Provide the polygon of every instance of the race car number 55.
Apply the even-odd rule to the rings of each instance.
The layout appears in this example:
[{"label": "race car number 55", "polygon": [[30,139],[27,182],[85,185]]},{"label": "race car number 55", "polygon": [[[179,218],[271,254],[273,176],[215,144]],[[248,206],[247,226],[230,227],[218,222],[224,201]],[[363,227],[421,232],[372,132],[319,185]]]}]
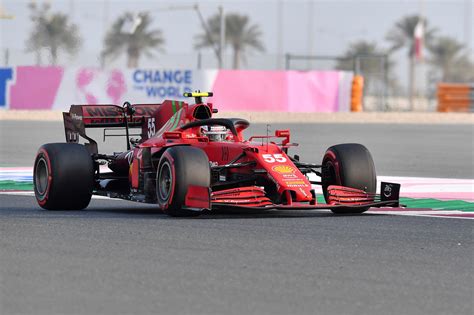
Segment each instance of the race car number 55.
[{"label": "race car number 55", "polygon": [[148,121],[148,138],[150,138],[154,136],[156,132],[155,125],[155,118],[149,118]]},{"label": "race car number 55", "polygon": [[278,162],[282,163],[287,161],[287,159],[281,154],[262,154],[262,156],[265,162],[270,163]]}]

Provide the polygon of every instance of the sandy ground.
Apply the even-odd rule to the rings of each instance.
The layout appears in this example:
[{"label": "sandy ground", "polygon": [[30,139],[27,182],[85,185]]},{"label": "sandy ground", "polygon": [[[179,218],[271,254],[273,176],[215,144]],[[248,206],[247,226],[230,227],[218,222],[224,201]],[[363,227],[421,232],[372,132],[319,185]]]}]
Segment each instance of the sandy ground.
[{"label": "sandy ground", "polygon": [[[449,113],[427,112],[372,112],[350,113],[341,112],[339,113],[298,113],[276,112],[223,112],[215,115],[215,117],[237,117],[244,118],[254,123],[276,123],[280,122],[307,123],[385,123],[408,124],[474,124],[474,113]],[[58,121],[62,120],[62,115],[60,111],[32,111],[6,110],[0,112],[0,120],[22,120],[45,121]]]}]

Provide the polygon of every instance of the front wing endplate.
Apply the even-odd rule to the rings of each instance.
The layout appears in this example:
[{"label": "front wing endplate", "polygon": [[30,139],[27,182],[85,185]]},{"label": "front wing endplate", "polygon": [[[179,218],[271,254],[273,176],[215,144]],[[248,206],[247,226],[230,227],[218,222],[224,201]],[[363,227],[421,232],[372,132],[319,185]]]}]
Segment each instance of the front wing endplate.
[{"label": "front wing endplate", "polygon": [[238,208],[252,210],[320,210],[327,209],[325,210],[340,209],[361,209],[369,207],[398,207],[399,205],[398,201],[382,201],[376,202],[363,204],[351,205],[339,205],[321,204],[311,205],[304,203],[299,203],[293,202],[292,205],[274,204],[267,205],[263,206],[253,206],[241,205],[225,203],[211,203],[212,209],[219,208]]},{"label": "front wing endplate", "polygon": [[362,209],[370,207],[399,207],[399,194],[400,184],[382,182],[381,189],[381,194],[369,194],[361,190],[342,186],[328,186],[328,204],[311,204],[299,202],[292,202],[291,205],[281,204],[273,204],[265,195],[264,190],[258,187],[245,187],[230,189],[219,192],[213,192],[211,195],[211,208],[233,208],[253,210],[318,210],[325,209],[329,210],[338,209]]}]

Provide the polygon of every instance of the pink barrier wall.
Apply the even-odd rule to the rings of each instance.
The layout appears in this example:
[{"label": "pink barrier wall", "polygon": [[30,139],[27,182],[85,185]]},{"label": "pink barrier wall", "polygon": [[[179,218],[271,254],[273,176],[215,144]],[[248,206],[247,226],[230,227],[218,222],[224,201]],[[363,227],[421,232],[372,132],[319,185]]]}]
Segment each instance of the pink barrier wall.
[{"label": "pink barrier wall", "polygon": [[334,112],[339,111],[338,95],[340,80],[340,72],[335,71],[311,72],[283,71],[245,71],[223,70],[218,73],[213,89],[216,95],[212,100],[223,111],[267,111],[300,112]]},{"label": "pink barrier wall", "polygon": [[312,72],[302,72],[288,71],[286,73],[287,79],[288,107],[288,111],[293,112],[337,112],[339,109],[338,97],[339,85],[339,72],[334,71]]},{"label": "pink barrier wall", "polygon": [[52,108],[63,74],[63,69],[59,67],[42,67],[24,66],[16,68],[16,74],[15,83],[11,86],[10,95],[10,108],[15,109],[37,109]]},{"label": "pink barrier wall", "polygon": [[211,101],[216,104],[221,111],[286,111],[288,107],[287,104],[288,95],[286,87],[286,74],[282,71],[244,71],[222,70],[218,72],[212,91],[216,92]]},{"label": "pink barrier wall", "polygon": [[99,103],[113,103],[120,104],[127,100],[133,103],[157,103],[169,98],[183,100],[182,93],[198,89],[213,91],[215,96],[210,99],[220,111],[332,112],[349,110],[351,73],[336,71],[312,71],[308,72],[286,71],[209,70],[157,69],[132,69],[107,71],[95,68],[72,68],[23,66],[14,68],[0,68],[0,109],[48,109],[65,110],[72,104]]}]

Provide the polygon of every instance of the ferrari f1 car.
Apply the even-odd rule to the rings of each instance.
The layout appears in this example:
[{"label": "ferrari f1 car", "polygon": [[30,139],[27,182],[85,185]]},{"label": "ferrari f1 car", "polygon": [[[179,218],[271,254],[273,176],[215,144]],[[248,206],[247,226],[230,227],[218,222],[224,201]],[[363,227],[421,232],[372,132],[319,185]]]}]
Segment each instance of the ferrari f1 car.
[{"label": "ferrari f1 car", "polygon": [[[381,183],[381,194],[376,194],[376,176],[374,164],[370,153],[363,145],[351,143],[335,145],[327,149],[321,164],[302,163],[298,156],[290,156],[288,150],[297,144],[290,142],[290,130],[276,130],[274,135],[253,136],[244,140],[243,132],[249,125],[248,120],[236,118],[212,118],[213,113],[217,112],[212,103],[204,103],[203,98],[213,94],[197,92],[183,95],[196,99],[194,104],[167,100],[160,104],[131,104],[127,102],[122,107],[115,105],[71,105],[69,112],[63,112],[66,143],[52,143],[43,145],[39,150],[34,165],[34,191],[38,203],[43,209],[56,210],[82,209],[87,207],[93,194],[155,204],[165,213],[174,216],[190,216],[229,207],[260,210],[271,209],[329,209],[336,213],[362,213],[371,207],[398,206],[400,185],[392,183]],[[110,129],[120,129],[126,139],[127,151],[107,155],[99,153],[97,143],[85,133],[87,128],[104,128],[104,138]],[[321,185],[326,203],[318,202],[313,185]],[[309,180],[320,176],[320,181]],[[140,138],[130,138],[138,134]]]}]

